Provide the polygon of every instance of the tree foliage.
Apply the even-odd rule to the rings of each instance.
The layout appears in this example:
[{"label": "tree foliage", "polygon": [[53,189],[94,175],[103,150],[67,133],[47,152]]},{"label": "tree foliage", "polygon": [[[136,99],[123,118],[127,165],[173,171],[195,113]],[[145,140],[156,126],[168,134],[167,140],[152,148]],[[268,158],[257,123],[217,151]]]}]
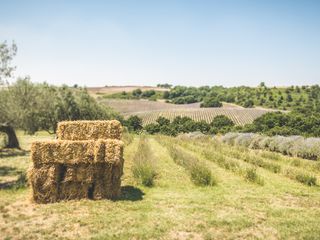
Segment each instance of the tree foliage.
[{"label": "tree foliage", "polygon": [[15,67],[11,65],[11,62],[14,56],[16,55],[17,51],[17,47],[15,43],[13,43],[10,45],[5,41],[1,43],[0,44],[0,85],[2,85],[6,82],[8,78],[12,77],[12,74],[15,69]]},{"label": "tree foliage", "polygon": [[84,120],[107,119],[116,118],[120,120],[119,116],[108,109],[99,105],[94,98],[91,97],[85,89],[73,89],[66,86],[60,87],[51,86],[45,83],[41,84],[32,83],[29,78],[19,78],[14,84],[10,85],[7,89],[0,91],[0,109],[2,113],[0,116],[0,122],[5,122],[9,123],[16,128],[20,128],[30,134],[32,134],[40,130],[45,130],[51,132],[55,132],[58,121],[69,120]]},{"label": "tree foliage", "polygon": [[230,119],[225,116],[216,116],[210,124],[204,121],[197,122],[188,117],[182,117],[178,116],[171,122],[167,119],[163,117],[159,117],[156,121],[156,123],[149,124],[145,126],[144,130],[151,134],[160,133],[166,135],[175,136],[180,133],[185,133],[199,131],[205,134],[218,133],[225,133],[226,131],[231,129],[234,124]]},{"label": "tree foliage", "polygon": [[135,115],[134,115],[132,116],[131,116],[124,122],[126,127],[127,127],[129,131],[135,132],[139,132],[141,131],[143,127],[142,126],[142,119]]},{"label": "tree foliage", "polygon": [[204,98],[204,99],[200,106],[202,108],[218,107],[222,107],[222,103],[215,97],[206,97],[208,98]]}]

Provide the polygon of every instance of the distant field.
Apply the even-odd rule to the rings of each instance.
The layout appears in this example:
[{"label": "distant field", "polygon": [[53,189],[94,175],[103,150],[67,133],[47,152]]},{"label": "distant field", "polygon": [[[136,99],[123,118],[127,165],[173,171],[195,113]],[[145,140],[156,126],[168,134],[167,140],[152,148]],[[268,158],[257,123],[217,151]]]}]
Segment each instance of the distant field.
[{"label": "distant field", "polygon": [[127,117],[131,115],[137,115],[142,118],[143,124],[144,125],[155,122],[156,119],[160,116],[166,117],[171,120],[178,116],[187,116],[191,118],[196,121],[200,121],[203,120],[207,122],[211,122],[215,116],[220,115],[225,115],[234,121],[238,125],[243,125],[251,122],[255,119],[266,113],[273,110],[258,108],[260,109],[252,108],[253,109],[248,108],[248,109],[232,104],[225,103],[222,108],[200,108],[200,103],[178,105],[166,103],[162,101],[133,100],[105,99],[100,101],[111,107],[120,113]]},{"label": "distant field", "polygon": [[86,89],[92,94],[95,95],[103,94],[104,95],[111,95],[111,94],[123,92],[123,91],[130,92],[134,90],[139,88],[143,91],[149,90],[162,91],[166,91],[169,89],[156,87],[148,86],[108,86],[106,87],[90,87]]}]

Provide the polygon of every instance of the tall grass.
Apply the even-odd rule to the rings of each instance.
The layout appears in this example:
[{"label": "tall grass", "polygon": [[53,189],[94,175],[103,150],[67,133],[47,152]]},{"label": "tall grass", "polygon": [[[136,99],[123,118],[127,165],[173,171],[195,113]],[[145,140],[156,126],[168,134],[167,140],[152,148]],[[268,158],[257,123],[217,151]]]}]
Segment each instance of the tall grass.
[{"label": "tall grass", "polygon": [[245,177],[248,181],[256,183],[260,185],[264,185],[264,181],[257,173],[255,168],[248,168],[245,173]]},{"label": "tall grass", "polygon": [[135,154],[133,158],[133,164],[131,169],[134,177],[137,181],[143,185],[148,187],[152,187],[154,185],[154,181],[157,175],[155,160],[154,156],[150,148],[149,144],[147,140],[144,136],[141,136],[139,142],[136,153]]},{"label": "tall grass", "polygon": [[267,161],[257,155],[253,155],[247,152],[240,153],[238,149],[232,150],[234,149],[230,149],[228,152],[231,156],[235,158],[240,159],[257,167],[260,167],[270,171],[274,173],[278,173],[281,171],[281,167],[279,164]]},{"label": "tall grass", "polygon": [[243,177],[248,181],[262,185],[264,184],[264,181],[262,177],[258,175],[258,174],[254,168],[245,168],[245,167],[241,165],[239,161],[229,157],[212,149],[207,148],[202,150],[202,152],[205,158],[211,161],[216,163],[219,166],[225,169],[233,172]]},{"label": "tall grass", "polygon": [[[294,168],[288,166],[284,167],[277,163],[270,162],[269,157],[272,159],[276,159],[276,161],[280,161],[285,156],[279,156],[279,154],[270,152],[263,154],[253,154],[248,151],[244,148],[236,146],[226,149],[222,144],[218,148],[216,142],[211,149],[209,144],[205,145],[201,143],[202,147],[207,147],[204,151],[206,158],[213,160],[221,166],[225,168],[241,174],[245,174],[248,181],[248,177],[247,172],[252,170],[247,170],[243,173],[243,170],[239,170],[240,166],[238,166],[237,161],[228,158],[228,156],[238,159],[253,165],[256,167],[260,167],[270,171],[274,173],[280,174],[293,180],[309,186],[317,185],[317,178],[313,175],[303,170]],[[292,162],[291,165],[295,164],[302,167],[312,169],[313,171],[317,171],[317,163],[308,161],[302,162],[303,160],[298,159],[299,161]],[[263,180],[260,181],[258,177],[256,182],[263,182]],[[308,163],[312,164],[310,167]]]},{"label": "tall grass", "polygon": [[130,144],[133,140],[134,139],[134,135],[129,133],[130,132],[126,131],[122,134],[122,140],[126,146]]},{"label": "tall grass", "polygon": [[317,178],[313,175],[304,171],[291,168],[287,168],[285,172],[285,175],[291,179],[299,182],[308,186],[316,186],[317,184]]},{"label": "tall grass", "polygon": [[211,171],[205,164],[205,162],[201,161],[196,157],[187,152],[183,148],[173,145],[167,145],[167,147],[172,158],[173,158],[174,162],[188,170],[191,179],[194,184],[198,186],[205,186],[216,185],[216,180],[213,175]]}]

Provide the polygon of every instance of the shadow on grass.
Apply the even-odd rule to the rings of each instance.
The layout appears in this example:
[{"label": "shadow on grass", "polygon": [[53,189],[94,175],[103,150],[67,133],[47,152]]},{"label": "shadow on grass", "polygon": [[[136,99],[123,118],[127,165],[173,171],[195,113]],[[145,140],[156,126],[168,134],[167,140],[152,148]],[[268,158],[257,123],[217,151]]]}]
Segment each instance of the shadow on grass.
[{"label": "shadow on grass", "polygon": [[25,150],[19,149],[15,149],[7,148],[3,148],[5,149],[0,149],[0,158],[13,157],[20,156],[24,156],[30,152]]},{"label": "shadow on grass", "polygon": [[116,200],[129,201],[139,201],[143,200],[143,198],[144,192],[140,189],[136,187],[132,186],[125,186],[121,187],[121,196]]},{"label": "shadow on grass", "polygon": [[27,181],[26,174],[24,173],[20,173],[17,179],[17,180],[2,182],[0,182],[0,190],[6,189],[10,189],[15,190],[23,188],[27,186]]},{"label": "shadow on grass", "polygon": [[23,171],[16,169],[18,168],[6,166],[0,166],[0,176],[13,176],[15,175],[23,173],[21,172]]}]

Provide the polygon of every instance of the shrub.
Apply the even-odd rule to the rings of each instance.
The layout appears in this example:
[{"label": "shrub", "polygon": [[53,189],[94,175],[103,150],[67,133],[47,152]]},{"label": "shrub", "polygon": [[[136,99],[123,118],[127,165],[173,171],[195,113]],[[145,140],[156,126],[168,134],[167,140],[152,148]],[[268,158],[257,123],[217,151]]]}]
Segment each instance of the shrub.
[{"label": "shrub", "polygon": [[143,127],[142,126],[142,119],[135,115],[134,116],[130,116],[125,122],[125,126],[127,126],[129,131],[137,132],[141,131]]},{"label": "shrub", "polygon": [[201,108],[219,107],[222,107],[222,104],[218,99],[210,97],[211,98],[205,98],[201,104],[200,105]]},{"label": "shrub", "polygon": [[256,183],[260,185],[264,185],[264,182],[262,178],[256,173],[256,169],[252,168],[247,168],[249,169],[246,169],[245,177],[248,181]]},{"label": "shrub", "polygon": [[205,166],[198,164],[196,164],[192,166],[190,170],[191,178],[195,185],[201,186],[216,185],[216,181],[213,177],[211,171]]},{"label": "shrub", "polygon": [[317,181],[316,177],[312,176],[308,174],[300,174],[296,175],[296,180],[306,185],[311,186],[315,186],[316,184],[316,179]]},{"label": "shrub", "polygon": [[250,146],[252,140],[256,137],[256,134],[252,133],[244,133],[239,135],[235,138],[234,143],[235,145],[239,145],[245,147],[249,147],[249,144]]},{"label": "shrub", "polygon": [[221,141],[224,143],[231,145],[232,145],[236,144],[234,142],[237,136],[238,138],[239,134],[240,133],[235,133],[232,132],[228,133],[221,137]]},{"label": "shrub", "polygon": [[215,117],[210,124],[211,127],[219,129],[226,128],[230,128],[234,126],[235,125],[233,121],[231,119],[224,115],[219,115]]},{"label": "shrub", "polygon": [[147,125],[143,128],[150,134],[154,134],[160,132],[160,128],[159,124],[152,123]]},{"label": "shrub", "polygon": [[285,175],[290,178],[290,179],[295,180],[299,182],[308,186],[313,186],[317,185],[317,179],[315,176],[311,175],[308,173],[304,171],[299,170],[292,168],[287,168],[285,172]]},{"label": "shrub", "polygon": [[260,149],[278,152],[283,154],[307,159],[316,160],[320,158],[320,138],[304,138],[300,136],[289,136],[291,137],[277,136],[270,137],[251,133],[228,133],[222,137],[221,141],[230,145],[236,145],[243,146],[255,149]]}]

